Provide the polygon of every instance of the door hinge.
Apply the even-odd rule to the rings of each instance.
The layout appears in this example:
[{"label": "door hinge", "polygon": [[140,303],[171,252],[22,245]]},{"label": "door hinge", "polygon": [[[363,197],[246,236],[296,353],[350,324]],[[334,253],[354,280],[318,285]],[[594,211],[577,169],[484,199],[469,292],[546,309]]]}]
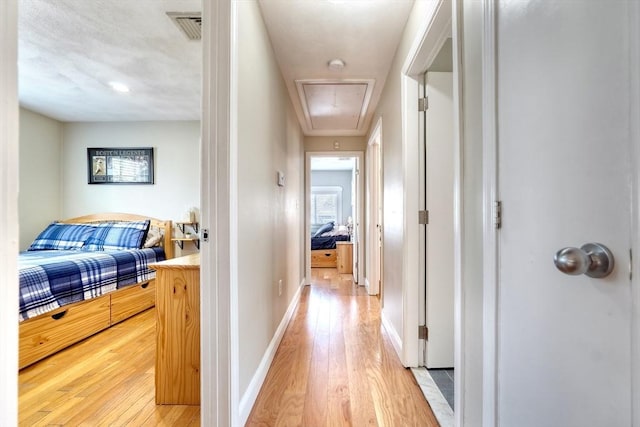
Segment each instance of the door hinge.
[{"label": "door hinge", "polygon": [[428,340],[428,327],[427,329],[426,325],[419,325],[418,330],[419,339],[424,340]]},{"label": "door hinge", "polygon": [[418,101],[418,111],[420,112],[424,112],[428,110],[428,97],[423,97],[425,98],[419,98]]},{"label": "door hinge", "polygon": [[495,201],[494,204],[494,225],[496,229],[500,229],[502,224],[502,202],[500,201]]},{"label": "door hinge", "polygon": [[423,225],[427,225],[429,222],[429,211],[427,210],[420,210],[419,213],[419,224]]}]

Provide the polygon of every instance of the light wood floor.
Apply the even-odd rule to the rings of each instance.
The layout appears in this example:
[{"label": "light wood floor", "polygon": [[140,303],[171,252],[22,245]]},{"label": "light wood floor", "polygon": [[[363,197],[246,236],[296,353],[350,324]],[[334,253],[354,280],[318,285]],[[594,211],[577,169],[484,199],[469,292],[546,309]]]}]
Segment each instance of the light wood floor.
[{"label": "light wood floor", "polygon": [[[437,426],[437,422],[410,372],[402,367],[380,322],[378,298],[367,296],[363,288],[354,286],[348,275],[339,276],[335,269],[313,269],[313,285],[304,289],[299,306],[281,344],[247,425],[252,426],[322,426],[326,425]],[[199,406],[154,405],[155,311],[151,309],[23,370],[19,373],[19,425],[24,426],[200,426],[200,410]]]},{"label": "light wood floor", "polygon": [[305,287],[297,310],[286,332],[246,426],[336,426],[343,425],[360,426],[369,425],[392,426],[438,426],[436,419],[409,370],[402,366],[380,321],[380,308],[377,298],[366,295],[364,288],[355,286],[348,275],[338,275],[335,269],[315,269],[311,270],[313,285]]},{"label": "light wood floor", "polygon": [[200,406],[155,405],[154,378],[155,344],[155,308],[140,314],[25,369],[19,373],[19,426],[200,426]]}]

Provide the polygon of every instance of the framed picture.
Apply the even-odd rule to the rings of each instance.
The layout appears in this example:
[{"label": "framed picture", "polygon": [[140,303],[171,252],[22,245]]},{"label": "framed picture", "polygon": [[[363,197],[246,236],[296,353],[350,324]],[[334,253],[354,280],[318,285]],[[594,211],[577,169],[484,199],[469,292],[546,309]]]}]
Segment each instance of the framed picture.
[{"label": "framed picture", "polygon": [[153,147],[148,148],[87,148],[88,166],[88,184],[154,184],[154,166]]}]

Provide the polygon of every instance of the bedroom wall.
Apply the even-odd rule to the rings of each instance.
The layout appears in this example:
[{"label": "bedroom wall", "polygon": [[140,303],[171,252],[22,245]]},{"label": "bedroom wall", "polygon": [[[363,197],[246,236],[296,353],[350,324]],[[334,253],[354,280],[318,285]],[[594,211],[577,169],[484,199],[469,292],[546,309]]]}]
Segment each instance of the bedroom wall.
[{"label": "bedroom wall", "polygon": [[[200,121],[176,121],[174,122],[111,122],[67,123],[63,124],[62,195],[62,216],[66,218],[98,212],[124,212],[146,215],[162,219],[181,220],[187,208],[199,206],[200,179],[199,164]],[[154,166],[155,183],[151,185],[89,185],[87,173],[87,147],[154,147]],[[176,245],[176,256],[193,252],[197,249],[190,243],[185,243],[184,252]]]},{"label": "bedroom wall", "polygon": [[336,186],[342,188],[342,219],[338,220],[340,224],[346,224],[348,216],[352,216],[351,206],[352,202],[352,171],[340,171],[342,170],[333,171],[313,170],[311,173],[311,182],[312,186]]},{"label": "bedroom wall", "polygon": [[[259,375],[260,364],[290,303],[295,295],[304,276],[303,216],[304,148],[303,138],[271,45],[256,1],[237,2],[238,26],[238,125],[238,266],[239,394],[241,399],[257,391],[249,386],[254,377]],[[276,182],[277,170],[285,173],[285,187],[279,187]],[[278,280],[283,280],[283,295],[278,294]]]},{"label": "bedroom wall", "polygon": [[377,123],[379,117],[382,117],[382,140],[383,208],[383,243],[383,287],[383,314],[391,323],[398,334],[402,337],[403,319],[403,246],[404,242],[403,227],[404,212],[403,207],[403,191],[404,187],[403,176],[404,169],[403,160],[402,134],[401,76],[403,65],[421,24],[431,16],[436,2],[417,1],[415,2],[393,60],[378,107],[374,116],[373,124]]},{"label": "bedroom wall", "polygon": [[38,234],[53,220],[62,218],[62,179],[60,163],[62,157],[63,139],[63,124],[55,120],[20,107],[19,166],[19,193],[18,204],[20,243],[19,250],[26,250]]}]

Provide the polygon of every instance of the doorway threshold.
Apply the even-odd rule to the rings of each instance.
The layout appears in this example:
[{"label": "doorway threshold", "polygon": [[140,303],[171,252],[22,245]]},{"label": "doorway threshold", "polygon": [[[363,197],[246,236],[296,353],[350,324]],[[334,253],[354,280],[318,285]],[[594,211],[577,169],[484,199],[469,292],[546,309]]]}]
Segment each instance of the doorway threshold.
[{"label": "doorway threshold", "polygon": [[417,368],[410,368],[418,384],[438,421],[441,427],[445,427],[454,426],[455,419],[453,410],[440,390],[427,369],[423,367]]}]

